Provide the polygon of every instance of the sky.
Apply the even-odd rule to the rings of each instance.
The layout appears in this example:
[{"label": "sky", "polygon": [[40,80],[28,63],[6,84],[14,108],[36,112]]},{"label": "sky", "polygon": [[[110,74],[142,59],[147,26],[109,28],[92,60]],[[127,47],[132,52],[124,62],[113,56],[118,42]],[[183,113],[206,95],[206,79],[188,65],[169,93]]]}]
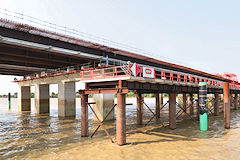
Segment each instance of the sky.
[{"label": "sky", "polygon": [[[168,61],[211,73],[222,73],[227,72],[234,73],[240,76],[239,70],[240,48],[240,23],[239,19],[240,13],[239,7],[240,1],[236,0],[203,0],[199,1],[193,0],[173,0],[169,1],[165,0],[97,0],[29,0],[0,0],[0,8],[17,12],[57,24],[73,28],[85,33],[100,37],[148,51],[155,57],[159,59]],[[0,94],[11,92],[17,92],[17,84],[12,84],[13,76],[0,76],[1,82],[1,87]]]}]

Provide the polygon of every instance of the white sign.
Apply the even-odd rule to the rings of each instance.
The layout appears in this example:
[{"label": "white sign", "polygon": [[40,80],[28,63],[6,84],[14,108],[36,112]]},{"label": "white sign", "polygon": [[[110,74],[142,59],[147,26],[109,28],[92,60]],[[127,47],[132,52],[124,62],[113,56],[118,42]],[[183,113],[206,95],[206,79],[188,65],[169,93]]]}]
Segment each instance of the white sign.
[{"label": "white sign", "polygon": [[131,68],[132,74],[136,77],[138,75],[139,71],[139,69],[136,63],[134,63]]},{"label": "white sign", "polygon": [[150,78],[154,78],[155,73],[153,68],[145,67],[143,67],[143,77]]}]

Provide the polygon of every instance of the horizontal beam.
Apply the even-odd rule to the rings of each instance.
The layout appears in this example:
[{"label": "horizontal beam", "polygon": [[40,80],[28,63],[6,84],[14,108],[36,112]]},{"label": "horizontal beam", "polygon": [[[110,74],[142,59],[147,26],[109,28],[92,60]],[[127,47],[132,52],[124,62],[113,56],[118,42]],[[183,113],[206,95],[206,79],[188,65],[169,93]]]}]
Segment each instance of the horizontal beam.
[{"label": "horizontal beam", "polygon": [[60,63],[64,63],[70,65],[75,65],[81,63],[85,63],[91,60],[84,58],[75,59],[69,56],[56,55],[51,53],[49,53],[45,51],[40,50],[32,51],[31,49],[27,48],[14,47],[10,45],[0,45],[0,50],[1,54],[3,54],[7,55],[20,57],[25,58],[29,58],[37,60],[49,61],[55,63],[55,62]]},{"label": "horizontal beam", "polygon": [[114,89],[105,89],[91,90],[79,90],[79,94],[114,94],[121,93],[126,94],[130,91],[127,89],[116,89],[112,88]]},{"label": "horizontal beam", "polygon": [[32,63],[27,63],[12,61],[6,60],[2,60],[0,57],[0,64],[12,65],[16,66],[29,67],[41,68],[50,69],[55,69],[59,67],[48,66],[44,65],[40,65]]}]

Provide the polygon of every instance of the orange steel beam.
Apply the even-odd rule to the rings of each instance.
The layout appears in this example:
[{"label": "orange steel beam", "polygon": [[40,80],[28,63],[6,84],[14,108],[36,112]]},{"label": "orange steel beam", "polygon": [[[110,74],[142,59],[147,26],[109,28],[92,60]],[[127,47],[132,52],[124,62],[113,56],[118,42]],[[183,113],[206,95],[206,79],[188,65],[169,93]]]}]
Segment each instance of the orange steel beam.
[{"label": "orange steel beam", "polygon": [[170,93],[169,96],[169,128],[172,129],[176,129],[176,94],[174,93]]},{"label": "orange steel beam", "polygon": [[95,90],[79,90],[79,93],[82,94],[116,94],[120,93],[123,94],[127,94],[129,91],[129,89],[99,89]]},{"label": "orange steel beam", "polygon": [[117,144],[121,146],[125,144],[126,144],[126,95],[124,94],[118,93],[117,96],[117,103],[116,120],[116,124],[117,140]]},{"label": "orange steel beam", "polygon": [[83,137],[87,137],[88,135],[88,104],[87,106],[88,100],[88,95],[84,94],[79,95],[81,96],[81,136]]},{"label": "orange steel beam", "polygon": [[224,103],[224,125],[226,129],[229,129],[230,127],[230,94],[229,87],[229,83],[225,82],[224,81],[223,87]]}]

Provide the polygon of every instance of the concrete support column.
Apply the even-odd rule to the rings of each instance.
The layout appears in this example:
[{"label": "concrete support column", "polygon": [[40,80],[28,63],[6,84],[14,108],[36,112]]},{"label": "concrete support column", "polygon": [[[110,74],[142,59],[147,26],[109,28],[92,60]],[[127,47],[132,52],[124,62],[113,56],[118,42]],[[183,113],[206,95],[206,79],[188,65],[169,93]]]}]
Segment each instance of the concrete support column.
[{"label": "concrete support column", "polygon": [[[93,95],[94,102],[96,102],[97,103],[93,105],[93,108],[99,119],[102,121],[112,108],[114,105],[114,94],[97,94]],[[114,109],[109,115],[106,120],[106,121],[110,120],[114,120],[115,119],[114,114]],[[93,116],[93,120],[96,121],[97,121],[97,119],[94,114]]]},{"label": "concrete support column", "polygon": [[137,93],[136,95],[136,99],[137,103],[136,102],[137,106],[137,125],[142,125],[142,121],[143,111],[143,106],[142,99],[143,101],[142,96],[142,94]]},{"label": "concrete support column", "polygon": [[75,82],[68,82],[64,83],[59,83],[58,86],[58,116],[61,117],[71,117],[76,115],[76,99],[75,86]]},{"label": "concrete support column", "polygon": [[156,114],[155,112],[157,121],[160,117],[160,100],[159,93],[156,93],[155,95],[156,99],[154,100],[156,100],[155,104],[156,110],[155,108]]},{"label": "concrete support column", "polygon": [[30,86],[19,86],[18,97],[18,110],[21,111],[31,111],[31,95]]},{"label": "concrete support column", "polygon": [[117,112],[116,117],[117,115],[116,122],[117,138],[117,144],[121,146],[125,144],[126,144],[126,95],[124,94],[119,93],[118,95],[117,93]]},{"label": "concrete support column", "polygon": [[223,84],[223,88],[224,102],[224,125],[226,129],[229,129],[230,127],[230,100],[229,96],[230,98],[229,84],[228,82],[224,82]]},{"label": "concrete support column", "polygon": [[193,95],[194,94],[190,93],[190,98],[189,102],[190,108],[190,115],[193,115],[194,113],[193,99]]},{"label": "concrete support column", "polygon": [[176,129],[176,94],[172,93],[170,94],[169,95],[169,128],[172,129]]},{"label": "concrete support column", "polygon": [[49,85],[47,84],[43,84],[39,85],[35,85],[35,112],[36,114],[40,114],[49,113]]},{"label": "concrete support column", "polygon": [[217,116],[219,115],[219,94],[215,94],[215,98],[214,109],[214,115]]},{"label": "concrete support column", "polygon": [[83,137],[87,137],[88,135],[88,104],[87,106],[88,100],[88,95],[82,94],[80,95],[81,101],[81,136]]},{"label": "concrete support column", "polygon": [[238,108],[238,94],[235,94],[234,101],[234,109],[237,110]]},{"label": "concrete support column", "polygon": [[182,97],[183,99],[182,98],[183,104],[183,108],[186,112],[187,102],[187,98],[186,93],[181,94],[184,96]]}]

